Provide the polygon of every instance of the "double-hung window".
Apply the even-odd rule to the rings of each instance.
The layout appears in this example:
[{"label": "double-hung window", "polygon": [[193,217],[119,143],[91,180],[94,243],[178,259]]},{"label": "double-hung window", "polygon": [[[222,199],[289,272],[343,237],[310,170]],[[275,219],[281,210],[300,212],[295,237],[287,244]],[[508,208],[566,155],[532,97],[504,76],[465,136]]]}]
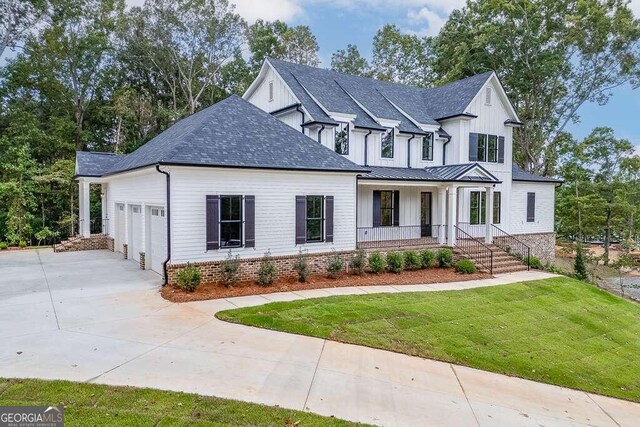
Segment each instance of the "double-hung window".
[{"label": "double-hung window", "polygon": [[433,159],[434,133],[429,133],[423,137],[422,144],[422,160],[432,161]]},{"label": "double-hung window", "polygon": [[349,155],[349,131],[348,124],[341,123],[335,130],[335,149],[336,153],[343,155]]},{"label": "double-hung window", "polygon": [[382,135],[381,148],[381,158],[394,158],[394,129],[390,129]]},{"label": "double-hung window", "polygon": [[496,224],[500,224],[501,222],[501,192],[494,192],[493,195],[493,223]]},{"label": "double-hung window", "polygon": [[487,161],[490,162],[496,163],[498,160],[498,137],[495,135],[488,135],[487,154]]},{"label": "double-hung window", "polygon": [[311,195],[306,197],[306,242],[322,242],[324,234],[324,196],[317,196]]},{"label": "double-hung window", "polygon": [[221,195],[220,198],[220,247],[227,248],[242,247],[242,242],[243,220],[242,205],[243,198],[239,195]]},{"label": "double-hung window", "polygon": [[392,226],[394,219],[394,208],[393,191],[380,191],[380,226]]},{"label": "double-hung window", "polygon": [[487,142],[488,136],[484,134],[479,134],[478,136],[477,157],[477,161],[481,162],[485,162],[487,160],[486,156],[487,146]]},{"label": "double-hung window", "polygon": [[501,136],[478,133],[469,133],[469,161],[487,162],[494,163],[504,163],[505,151],[505,138]]},{"label": "double-hung window", "polygon": [[486,192],[472,191],[470,194],[470,224],[475,225],[482,224],[486,224]]}]

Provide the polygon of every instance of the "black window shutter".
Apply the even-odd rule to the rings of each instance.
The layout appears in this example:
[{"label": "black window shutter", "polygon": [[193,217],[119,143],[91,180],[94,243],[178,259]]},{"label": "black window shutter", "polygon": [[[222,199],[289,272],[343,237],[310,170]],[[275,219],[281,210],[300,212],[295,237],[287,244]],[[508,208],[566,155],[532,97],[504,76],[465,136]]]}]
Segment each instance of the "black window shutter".
[{"label": "black window shutter", "polygon": [[296,205],[295,234],[295,244],[302,244],[306,243],[306,196],[296,196]]},{"label": "black window shutter", "polygon": [[535,222],[535,193],[527,193],[527,222]]},{"label": "black window shutter", "polygon": [[498,137],[498,163],[504,163],[505,153],[505,140],[503,136]]},{"label": "black window shutter", "polygon": [[393,193],[393,217],[394,215],[393,221],[393,225],[395,226],[399,226],[400,197],[399,194],[400,194],[399,190],[395,190]]},{"label": "black window shutter", "polygon": [[326,235],[325,242],[333,242],[334,236],[333,237],[334,231],[334,196],[326,196],[325,201],[325,223]]},{"label": "black window shutter", "polygon": [[381,192],[378,190],[373,190],[373,227],[380,227],[381,223]]},{"label": "black window shutter", "polygon": [[469,161],[477,161],[478,159],[478,134],[476,133],[470,133],[469,136]]},{"label": "black window shutter", "polygon": [[215,250],[219,249],[219,195],[206,195],[206,250]]},{"label": "black window shutter", "polygon": [[255,196],[251,195],[244,197],[245,221],[245,247],[250,248],[255,248]]}]

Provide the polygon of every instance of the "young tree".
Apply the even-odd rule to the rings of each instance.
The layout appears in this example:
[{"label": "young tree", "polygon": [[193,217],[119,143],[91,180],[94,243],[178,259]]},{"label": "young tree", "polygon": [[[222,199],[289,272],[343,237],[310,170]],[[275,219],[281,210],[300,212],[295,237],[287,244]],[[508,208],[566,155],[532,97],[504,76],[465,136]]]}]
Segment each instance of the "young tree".
[{"label": "young tree", "polygon": [[580,280],[586,281],[588,277],[586,266],[585,255],[584,249],[580,241],[576,246],[576,254],[574,267],[575,277]]},{"label": "young tree", "polygon": [[341,49],[332,54],[331,63],[331,68],[336,71],[352,75],[363,76],[369,77],[371,74],[371,69],[366,58],[362,57],[356,45],[348,44],[346,50]]}]

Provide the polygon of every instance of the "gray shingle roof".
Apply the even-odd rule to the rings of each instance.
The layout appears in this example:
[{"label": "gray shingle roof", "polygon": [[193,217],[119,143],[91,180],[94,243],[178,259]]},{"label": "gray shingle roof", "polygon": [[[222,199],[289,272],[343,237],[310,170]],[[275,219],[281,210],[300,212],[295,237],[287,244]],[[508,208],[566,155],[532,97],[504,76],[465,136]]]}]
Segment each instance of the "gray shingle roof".
[{"label": "gray shingle roof", "polygon": [[[344,74],[331,70],[290,63],[269,58],[268,60],[287,83],[295,94],[304,103],[298,93],[305,89],[323,106],[329,111],[343,113],[361,115],[348,95],[350,95],[375,117],[400,121],[399,131],[409,133],[421,131],[403,112],[421,124],[439,124],[436,120],[464,113],[466,108],[493,73],[490,71],[435,88],[420,88],[363,77]],[[290,85],[291,79],[296,81]]]},{"label": "gray shingle roof", "polygon": [[233,167],[268,169],[287,169],[354,172],[362,172],[368,170],[355,164],[237,96],[233,95],[226,99],[179,121],[135,151],[123,157],[104,174],[111,174],[157,164]]},{"label": "gray shingle roof", "polygon": [[86,152],[78,151],[76,154],[76,159],[77,165],[76,176],[93,177],[97,177],[101,176],[107,172],[119,162],[123,159],[125,155],[119,154],[100,152]]},{"label": "gray shingle roof", "polygon": [[541,176],[529,173],[520,168],[519,166],[514,163],[512,166],[512,180],[515,181],[538,182],[557,183],[563,183],[564,180],[548,177]]},{"label": "gray shingle roof", "polygon": [[[468,182],[491,183],[499,183],[500,181],[475,162],[466,164],[439,166],[423,168],[377,167],[379,166],[370,166],[371,173],[360,175],[360,179],[389,180],[426,181]],[[467,172],[477,166],[492,177],[490,178],[484,178],[472,176],[462,176]]]}]

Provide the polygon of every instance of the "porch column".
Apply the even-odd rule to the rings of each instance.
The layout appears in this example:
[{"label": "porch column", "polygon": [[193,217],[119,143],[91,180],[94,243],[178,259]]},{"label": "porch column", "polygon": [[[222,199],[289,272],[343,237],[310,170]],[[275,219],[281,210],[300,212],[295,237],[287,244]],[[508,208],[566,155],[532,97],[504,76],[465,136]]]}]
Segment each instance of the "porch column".
[{"label": "porch column", "polygon": [[102,234],[109,234],[108,226],[109,226],[107,219],[108,219],[108,209],[107,192],[107,188],[108,184],[101,184],[101,200],[102,216],[101,220],[102,226]]},{"label": "porch column", "polygon": [[486,222],[485,243],[491,244],[493,240],[492,236],[493,204],[493,186],[488,186],[490,187],[486,187],[486,203],[485,210],[486,208],[485,216]]},{"label": "porch column", "polygon": [[86,181],[81,179],[79,182],[79,234],[84,237],[90,237],[90,183]]},{"label": "porch column", "polygon": [[447,237],[445,223],[446,225],[446,208],[447,202],[446,197],[446,188],[441,186],[438,190],[438,203],[439,209],[438,218],[438,222],[440,225],[438,237],[438,243],[445,246]]},{"label": "porch column", "polygon": [[448,199],[448,210],[447,214],[448,220],[447,219],[448,246],[454,247],[456,243],[456,231],[455,227],[457,224],[457,187],[452,186],[449,188]]}]

